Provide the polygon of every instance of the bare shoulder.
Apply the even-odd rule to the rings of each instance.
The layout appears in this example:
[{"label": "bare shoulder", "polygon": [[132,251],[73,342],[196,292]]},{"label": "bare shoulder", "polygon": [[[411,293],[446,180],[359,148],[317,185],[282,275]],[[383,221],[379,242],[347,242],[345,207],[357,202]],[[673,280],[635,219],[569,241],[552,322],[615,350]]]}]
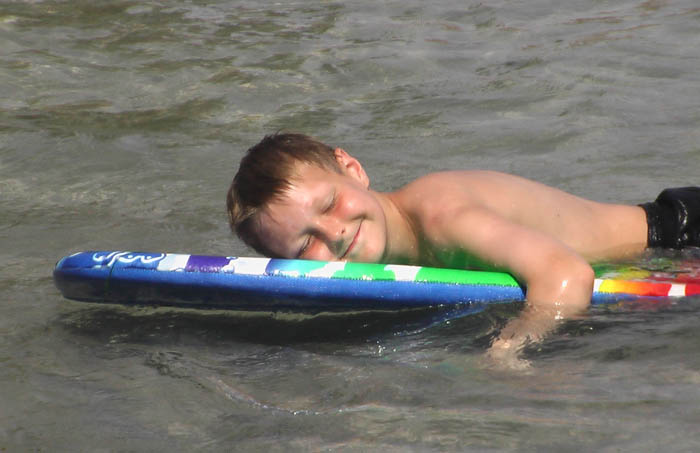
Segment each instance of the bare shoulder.
[{"label": "bare shoulder", "polygon": [[461,171],[448,171],[433,173],[423,176],[410,183],[394,193],[396,200],[406,212],[424,216],[437,210],[442,213],[473,208],[486,209],[501,212],[509,206],[516,200],[534,192],[541,192],[550,189],[543,185],[517,176],[493,171],[481,170],[465,170]]},{"label": "bare shoulder", "polygon": [[393,200],[409,221],[419,236],[441,239],[443,226],[449,225],[456,216],[465,216],[472,212],[482,211],[486,209],[491,210],[488,196],[490,181],[495,178],[500,178],[503,174],[486,171],[467,170],[463,171],[448,171],[428,174],[417,179],[393,194]]}]

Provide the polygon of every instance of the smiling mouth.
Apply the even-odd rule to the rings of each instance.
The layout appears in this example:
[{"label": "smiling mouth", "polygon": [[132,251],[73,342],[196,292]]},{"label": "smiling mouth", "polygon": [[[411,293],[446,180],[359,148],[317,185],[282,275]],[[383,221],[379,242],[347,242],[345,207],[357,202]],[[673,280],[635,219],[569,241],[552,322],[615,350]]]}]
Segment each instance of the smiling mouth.
[{"label": "smiling mouth", "polygon": [[356,244],[362,224],[361,222],[351,242],[345,252],[340,258],[339,256],[339,260],[344,260]]}]

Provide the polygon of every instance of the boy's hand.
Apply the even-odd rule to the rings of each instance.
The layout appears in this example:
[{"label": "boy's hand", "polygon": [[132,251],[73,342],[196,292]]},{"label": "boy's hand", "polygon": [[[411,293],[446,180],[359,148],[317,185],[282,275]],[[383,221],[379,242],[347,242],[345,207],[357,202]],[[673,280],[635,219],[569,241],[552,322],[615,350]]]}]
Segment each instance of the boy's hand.
[{"label": "boy's hand", "polygon": [[560,321],[559,315],[556,309],[538,308],[528,304],[521,313],[519,317],[511,320],[501,331],[498,337],[494,339],[486,355],[497,367],[518,370],[524,370],[530,368],[530,362],[521,358],[520,354],[527,345],[542,341],[544,337],[556,327]]}]

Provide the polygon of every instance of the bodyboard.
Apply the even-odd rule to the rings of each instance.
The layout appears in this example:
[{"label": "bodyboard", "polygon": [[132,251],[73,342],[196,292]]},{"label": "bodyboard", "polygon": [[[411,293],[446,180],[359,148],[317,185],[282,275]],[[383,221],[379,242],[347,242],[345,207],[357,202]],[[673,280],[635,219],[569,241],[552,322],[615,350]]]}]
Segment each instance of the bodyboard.
[{"label": "bodyboard", "polygon": [[[489,304],[524,300],[525,291],[511,275],[504,273],[401,265],[237,257],[115,251],[86,251],[63,257],[53,271],[54,282],[65,298],[73,300],[134,305],[150,304],[193,308],[262,311],[308,311],[399,310],[409,308],[452,305],[459,306],[462,311],[479,311]],[[651,271],[628,266],[608,265],[597,269],[592,304],[600,304],[642,298],[667,298],[700,295],[700,262],[662,271]]]}]

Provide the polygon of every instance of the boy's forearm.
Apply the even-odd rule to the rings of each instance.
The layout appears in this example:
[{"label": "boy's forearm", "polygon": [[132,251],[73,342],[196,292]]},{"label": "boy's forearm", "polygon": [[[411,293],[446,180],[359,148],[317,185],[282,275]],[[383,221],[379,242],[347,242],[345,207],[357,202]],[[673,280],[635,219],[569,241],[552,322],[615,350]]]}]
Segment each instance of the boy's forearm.
[{"label": "boy's forearm", "polygon": [[509,323],[493,346],[518,349],[529,339],[538,339],[556,327],[558,321],[582,312],[588,307],[593,288],[594,274],[590,265],[581,255],[561,241],[542,232],[514,222],[485,209],[473,208],[454,212],[449,220],[441,217],[432,223],[433,235],[444,238],[444,248],[464,250],[496,268],[508,271],[527,287],[527,306],[519,318]]},{"label": "boy's forearm", "polygon": [[590,265],[584,261],[575,257],[567,266],[550,268],[547,275],[536,275],[528,281],[526,307],[517,318],[510,321],[501,331],[498,338],[493,342],[491,350],[492,355],[497,355],[499,351],[514,354],[521,350],[528,342],[540,340],[554,329],[563,320],[574,316],[583,312],[589,305],[593,287],[594,274]]}]

